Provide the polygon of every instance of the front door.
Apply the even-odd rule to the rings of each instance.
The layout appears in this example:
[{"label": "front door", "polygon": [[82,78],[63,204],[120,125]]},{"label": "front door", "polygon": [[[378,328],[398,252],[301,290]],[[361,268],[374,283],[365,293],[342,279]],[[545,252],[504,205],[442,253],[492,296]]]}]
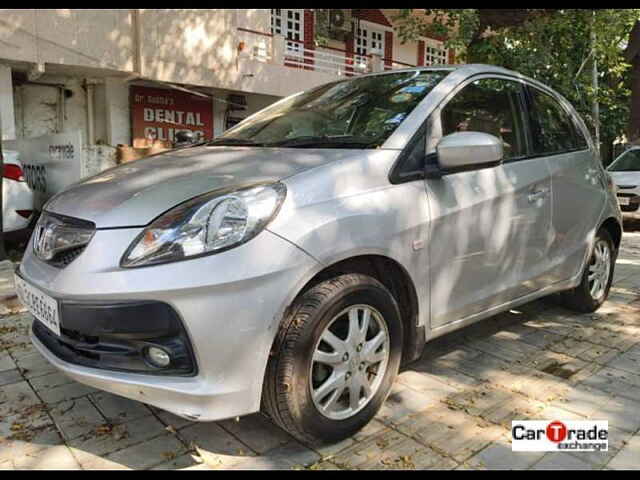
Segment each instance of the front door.
[{"label": "front door", "polygon": [[545,158],[531,158],[523,83],[502,78],[485,77],[468,83],[432,114],[428,150],[433,150],[440,137],[459,131],[476,131],[488,133],[502,139],[504,147],[504,163],[499,166],[448,174],[439,179],[427,179],[426,184],[431,218],[430,253],[431,315],[432,328],[467,318],[539,289],[548,265],[546,258],[549,246],[551,210],[551,179]]}]

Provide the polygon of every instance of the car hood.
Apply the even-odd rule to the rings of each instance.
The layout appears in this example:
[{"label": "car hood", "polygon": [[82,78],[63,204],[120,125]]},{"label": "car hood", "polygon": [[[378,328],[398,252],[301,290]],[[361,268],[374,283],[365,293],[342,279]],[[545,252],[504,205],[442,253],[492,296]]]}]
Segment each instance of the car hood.
[{"label": "car hood", "polygon": [[214,190],[257,183],[278,181],[302,171],[334,161],[362,154],[360,150],[330,149],[311,149],[236,147],[208,147],[204,146],[173,151],[120,165],[72,185],[52,198],[45,206],[46,211],[92,221],[99,228],[128,227],[146,225],[159,215],[178,204],[191,198]]},{"label": "car hood", "polygon": [[613,180],[616,185],[629,186],[635,186],[640,185],[640,171],[618,171],[620,172],[612,171],[607,171]]}]

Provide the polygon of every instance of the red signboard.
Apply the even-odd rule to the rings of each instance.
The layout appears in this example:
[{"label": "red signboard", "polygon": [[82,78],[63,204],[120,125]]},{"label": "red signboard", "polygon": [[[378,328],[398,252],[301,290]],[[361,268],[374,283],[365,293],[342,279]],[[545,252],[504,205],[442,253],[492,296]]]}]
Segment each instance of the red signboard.
[{"label": "red signboard", "polygon": [[211,99],[206,98],[173,89],[165,89],[140,86],[130,86],[130,100],[132,124],[133,147],[144,147],[151,146],[156,140],[165,143],[173,142],[177,131],[188,130],[195,134],[196,140],[213,139],[213,103]]}]

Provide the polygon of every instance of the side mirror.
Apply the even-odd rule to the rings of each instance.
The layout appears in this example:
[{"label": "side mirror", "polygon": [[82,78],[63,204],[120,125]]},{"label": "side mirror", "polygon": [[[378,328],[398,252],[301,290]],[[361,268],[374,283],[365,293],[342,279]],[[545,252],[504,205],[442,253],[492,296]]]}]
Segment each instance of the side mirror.
[{"label": "side mirror", "polygon": [[436,146],[439,167],[445,172],[454,172],[460,170],[469,169],[474,167],[480,168],[497,165],[502,161],[504,153],[502,140],[492,135],[481,132],[456,132],[443,137]]}]

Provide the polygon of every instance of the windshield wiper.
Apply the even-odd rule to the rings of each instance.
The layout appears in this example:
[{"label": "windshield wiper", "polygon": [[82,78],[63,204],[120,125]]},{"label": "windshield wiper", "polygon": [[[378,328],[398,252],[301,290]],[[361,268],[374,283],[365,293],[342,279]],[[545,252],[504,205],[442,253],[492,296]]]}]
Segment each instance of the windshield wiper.
[{"label": "windshield wiper", "polygon": [[370,138],[350,135],[340,135],[338,136],[307,136],[288,139],[277,142],[269,143],[268,146],[301,148],[310,147],[333,147],[337,148],[350,146],[355,147],[371,147],[378,142]]},{"label": "windshield wiper", "polygon": [[207,143],[207,146],[264,146],[265,144],[260,142],[256,142],[250,139],[234,138],[221,138],[214,140]]}]

